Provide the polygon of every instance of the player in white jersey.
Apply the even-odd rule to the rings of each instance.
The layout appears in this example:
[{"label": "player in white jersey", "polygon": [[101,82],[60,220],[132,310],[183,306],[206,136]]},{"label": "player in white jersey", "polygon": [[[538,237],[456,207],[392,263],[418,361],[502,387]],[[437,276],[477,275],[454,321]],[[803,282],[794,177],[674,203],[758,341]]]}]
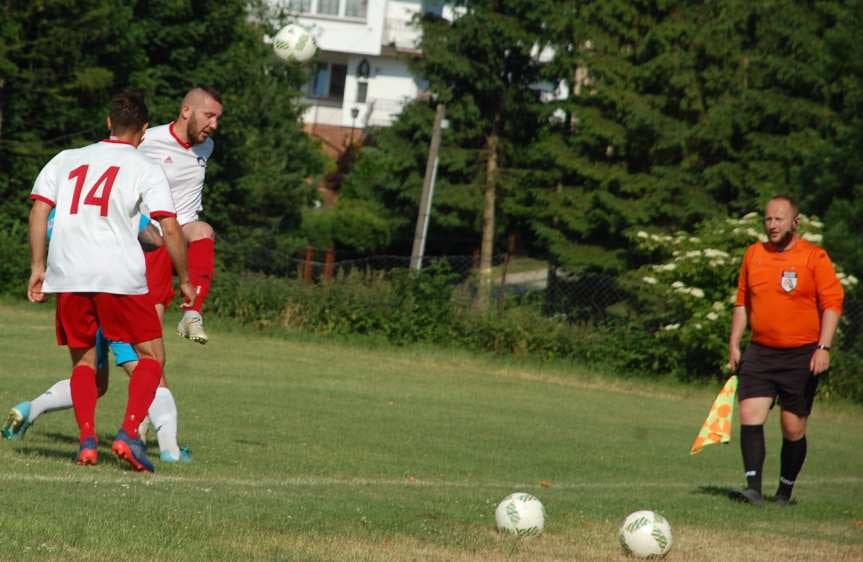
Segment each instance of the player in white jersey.
[{"label": "player in white jersey", "polygon": [[[223,108],[221,98],[214,90],[204,87],[196,87],[189,91],[184,98],[177,119],[170,123],[149,129],[139,149],[147,156],[161,165],[168,179],[177,212],[177,218],[188,246],[188,262],[190,279],[197,295],[194,303],[185,313],[177,328],[178,334],[204,345],[208,341],[201,314],[203,304],[206,299],[213,276],[215,232],[211,226],[197,217],[203,209],[202,200],[206,166],[215,146],[210,136],[218,127]],[[151,287],[155,276],[159,277],[156,290],[165,293],[168,303],[173,296],[171,274],[163,255],[161,259],[162,268],[153,265],[160,260],[158,253],[149,259]]]},{"label": "player in white jersey", "polygon": [[[153,402],[148,410],[148,415],[139,427],[140,438],[146,442],[146,430],[151,421],[156,431],[162,463],[191,462],[191,456],[187,447],[180,448],[177,441],[178,414],[176,404],[163,374]],[[43,413],[65,410],[73,407],[70,380],[66,378],[57,382],[32,400],[20,402],[10,409],[0,430],[0,435],[7,440],[20,440]],[[130,377],[137,364],[139,358],[129,343],[106,340],[99,329],[96,343],[97,361],[96,377],[99,399],[107,392],[109,380],[108,349],[113,353],[116,366],[123,368]],[[162,246],[163,240],[159,232],[145,215],[140,215],[138,240],[146,254]],[[57,209],[52,209],[48,218],[47,238],[50,244],[53,232],[53,221]],[[163,308],[160,303],[154,303],[161,322]]]},{"label": "player in white jersey", "polygon": [[[108,339],[132,343],[140,361],[131,376],[126,412],[111,451],[137,470],[155,471],[136,432],[154,397],[161,376],[164,351],[157,314],[149,298],[143,253],[137,240],[138,218],[142,204],[161,225],[165,244],[180,280],[180,289],[189,304],[196,297],[188,277],[183,242],[168,184],[160,167],[135,150],[142,140],[148,121],[148,111],[140,94],[126,91],[114,96],[107,122],[112,138],[86,147],[62,151],[41,170],[30,195],[33,200],[29,222],[31,273],[28,283],[28,298],[35,303],[44,301],[47,293],[57,293],[55,324],[58,344],[69,346],[73,367],[70,381],[73,403],[80,432],[79,464],[95,464],[98,457],[94,415],[98,393],[96,381],[96,332],[99,325]],[[47,219],[52,206],[57,209],[53,227],[53,241],[47,252],[47,270],[45,265]]]}]

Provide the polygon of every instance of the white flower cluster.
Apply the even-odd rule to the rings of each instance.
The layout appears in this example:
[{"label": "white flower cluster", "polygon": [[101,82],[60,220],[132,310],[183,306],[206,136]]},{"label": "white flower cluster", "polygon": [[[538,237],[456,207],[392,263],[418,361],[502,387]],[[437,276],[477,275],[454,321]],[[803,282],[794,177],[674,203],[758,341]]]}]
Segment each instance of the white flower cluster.
[{"label": "white flower cluster", "polygon": [[806,215],[801,214],[800,217],[801,223],[805,226],[809,226],[815,229],[822,230],[824,225],[823,222],[819,221],[815,216],[811,217],[807,217]]},{"label": "white flower cluster", "polygon": [[680,324],[678,323],[672,323],[674,324],[669,324],[663,327],[663,330],[667,331],[671,331],[676,330],[680,328]]},{"label": "white flower cluster", "polygon": [[706,295],[702,289],[695,287],[687,287],[683,282],[679,281],[675,281],[671,285],[675,292],[683,294],[687,294],[693,296],[697,298],[702,298]]},{"label": "white flower cluster", "polygon": [[859,282],[856,276],[852,275],[847,275],[844,273],[840,272],[837,273],[837,277],[842,285],[845,287],[849,287],[856,286]]},{"label": "white flower cluster", "polygon": [[636,235],[638,238],[647,239],[651,240],[655,242],[670,242],[674,240],[672,236],[666,235],[650,234],[644,231],[638,231]]},{"label": "white flower cluster", "polygon": [[822,242],[823,236],[820,234],[816,234],[807,232],[802,235],[803,239],[814,243],[818,243]]}]

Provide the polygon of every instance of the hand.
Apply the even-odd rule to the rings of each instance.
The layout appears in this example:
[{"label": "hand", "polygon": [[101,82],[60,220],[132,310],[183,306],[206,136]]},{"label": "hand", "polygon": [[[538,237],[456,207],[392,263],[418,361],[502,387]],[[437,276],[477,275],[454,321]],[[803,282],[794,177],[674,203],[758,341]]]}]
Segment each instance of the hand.
[{"label": "hand", "polygon": [[822,349],[816,349],[810,360],[810,371],[816,376],[828,370],[830,361],[829,351]]},{"label": "hand", "polygon": [[46,298],[42,290],[45,274],[44,270],[40,271],[35,269],[31,274],[28,283],[28,289],[27,293],[29,301],[34,302],[44,302]]},{"label": "hand", "polygon": [[181,304],[181,308],[190,308],[194,304],[197,294],[190,282],[186,281],[184,282],[180,282],[179,286],[181,294],[183,295],[183,303]]},{"label": "hand", "polygon": [[729,353],[727,367],[731,372],[736,372],[739,366],[741,355],[740,351],[739,346],[729,346]]}]

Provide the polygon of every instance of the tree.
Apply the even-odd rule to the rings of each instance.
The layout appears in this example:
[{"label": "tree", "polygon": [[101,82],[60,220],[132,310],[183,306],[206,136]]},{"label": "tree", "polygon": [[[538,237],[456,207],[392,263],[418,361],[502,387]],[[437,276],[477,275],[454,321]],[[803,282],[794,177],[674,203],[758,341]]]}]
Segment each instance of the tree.
[{"label": "tree", "polygon": [[421,18],[422,38],[419,45],[424,55],[414,61],[415,71],[429,81],[430,89],[447,108],[452,127],[466,132],[458,146],[475,151],[479,158],[470,184],[480,186],[483,198],[482,206],[478,308],[484,308],[488,295],[496,226],[496,213],[502,188],[512,185],[509,170],[518,168],[518,148],[532,143],[543,125],[539,118],[541,102],[536,87],[540,81],[542,64],[539,55],[545,46],[546,22],[555,15],[557,3],[549,1],[501,0],[461,0],[453,3],[456,15],[452,21],[431,16]]},{"label": "tree", "polygon": [[558,106],[568,115],[532,154],[538,164],[521,211],[554,261],[573,271],[598,270],[618,272],[637,263],[626,234],[643,225],[676,230],[718,214],[739,214],[759,207],[760,200],[777,192],[800,193],[802,163],[828,143],[826,134],[836,116],[828,104],[826,83],[818,72],[823,60],[825,33],[835,24],[834,5],[732,2],[709,3],[678,1],[660,3],[615,1],[573,3],[571,20],[555,23],[555,58],[548,71],[569,78],[573,95]]},{"label": "tree", "polygon": [[[262,40],[265,33],[272,33],[281,21],[271,15],[265,3],[257,0],[197,0],[134,2],[107,0],[47,0],[39,2],[8,0],[0,10],[0,166],[0,236],[16,233],[2,251],[26,256],[25,229],[28,194],[38,170],[52,155],[63,149],[87,144],[104,136],[107,101],[119,88],[134,87],[146,92],[153,122],[164,123],[176,116],[183,94],[195,84],[207,84],[223,92],[226,110],[216,140],[216,152],[208,170],[204,214],[222,235],[222,246],[232,265],[268,268],[302,244],[299,233],[302,209],[312,200],[312,178],[322,170],[322,159],[316,145],[302,132],[300,92],[305,76],[301,65],[281,63]],[[4,267],[0,285],[15,276]]]},{"label": "tree", "polygon": [[859,275],[863,272],[863,248],[858,242],[859,234],[863,229],[863,45],[859,40],[859,31],[863,25],[863,2],[856,0],[833,5],[836,25],[825,34],[826,60],[819,73],[830,108],[835,112],[836,117],[824,125],[830,142],[819,144],[805,162],[800,176],[801,188],[801,204],[808,212],[817,214],[825,219],[825,244],[832,254],[842,259],[849,270]]}]

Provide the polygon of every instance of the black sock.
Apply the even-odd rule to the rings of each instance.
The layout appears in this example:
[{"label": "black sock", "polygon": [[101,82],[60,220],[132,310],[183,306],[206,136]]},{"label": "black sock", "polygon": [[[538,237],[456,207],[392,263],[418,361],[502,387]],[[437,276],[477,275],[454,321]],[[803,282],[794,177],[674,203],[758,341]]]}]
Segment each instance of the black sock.
[{"label": "black sock", "polygon": [[761,493],[762,487],[762,470],[766,454],[763,425],[741,425],[740,437],[741,445],[741,449],[747,483],[747,487]]},{"label": "black sock", "polygon": [[805,460],[807,451],[807,442],[805,436],[797,441],[790,441],[784,438],[781,454],[781,474],[779,486],[776,495],[789,499],[791,495],[796,478],[801,470]]}]

